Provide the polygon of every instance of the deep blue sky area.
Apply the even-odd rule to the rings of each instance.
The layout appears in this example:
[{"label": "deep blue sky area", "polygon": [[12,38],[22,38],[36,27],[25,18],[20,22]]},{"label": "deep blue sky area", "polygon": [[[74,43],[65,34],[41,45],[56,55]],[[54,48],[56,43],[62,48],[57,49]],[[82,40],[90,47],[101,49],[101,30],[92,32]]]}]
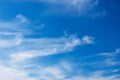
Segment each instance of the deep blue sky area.
[{"label": "deep blue sky area", "polygon": [[[0,80],[58,80],[120,80],[120,22],[120,0],[0,0]],[[10,79],[5,77],[10,76]]]}]

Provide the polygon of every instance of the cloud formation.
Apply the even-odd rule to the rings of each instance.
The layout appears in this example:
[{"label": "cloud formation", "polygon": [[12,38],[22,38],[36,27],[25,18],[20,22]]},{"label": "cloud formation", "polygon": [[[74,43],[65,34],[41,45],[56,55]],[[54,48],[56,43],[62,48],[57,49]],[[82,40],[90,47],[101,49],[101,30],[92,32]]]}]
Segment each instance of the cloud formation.
[{"label": "cloud formation", "polygon": [[[51,80],[55,79],[59,79],[63,78],[65,73],[61,70],[61,68],[57,66],[47,67],[43,69],[43,66],[42,68],[38,68],[42,71],[40,72],[37,71],[38,74],[39,72],[40,77],[34,78],[29,77],[30,73],[31,75],[31,69],[30,72],[26,70],[23,66],[30,68],[30,67],[26,60],[30,60],[33,58],[47,56],[51,55],[60,54],[66,53],[71,51],[74,50],[75,47],[79,45],[92,44],[94,43],[94,38],[90,36],[83,36],[81,39],[79,38],[75,35],[64,36],[56,38],[39,37],[37,38],[28,38],[24,36],[29,35],[30,35],[34,34],[34,30],[36,29],[32,28],[36,25],[31,24],[29,20],[25,17],[19,14],[19,15],[16,16],[16,18],[9,21],[0,21],[0,50],[1,54],[0,65],[0,73],[1,71],[0,78],[2,80],[39,80],[45,79],[46,80],[51,79]],[[69,67],[64,65],[59,64],[62,68],[66,69]],[[37,66],[38,65],[32,64],[33,66]],[[32,26],[31,29],[28,27]],[[47,78],[46,76],[49,75],[49,77]],[[6,75],[10,77],[9,78],[7,77],[6,76]],[[25,62],[27,63],[24,63]],[[21,66],[18,66],[19,65]],[[33,72],[32,73],[33,75]]]},{"label": "cloud formation", "polygon": [[[45,56],[57,54],[65,53],[73,50],[76,46],[86,44],[90,44],[94,43],[94,38],[90,36],[85,36],[81,39],[74,35],[70,35],[66,37],[66,36],[55,38],[46,38],[48,37],[40,38],[26,38],[25,35],[30,35],[34,34],[34,29],[33,29],[34,25],[30,23],[30,21],[25,17],[19,14],[19,15],[16,16],[16,18],[10,21],[8,21],[0,22],[1,27],[0,44],[0,49],[3,49],[2,52],[4,55],[4,51],[7,49],[9,50],[6,53],[6,54],[9,53],[11,59],[17,62],[18,61],[23,61],[27,59],[32,59],[30,58]],[[32,26],[33,31],[28,27]]]},{"label": "cloud formation", "polygon": [[[0,24],[2,24],[1,28],[0,43],[0,51],[2,56],[0,56],[1,57],[0,62],[0,72],[1,72],[0,76],[0,80],[47,80],[119,80],[120,78],[119,79],[120,76],[115,74],[116,73],[120,71],[119,69],[112,69],[109,67],[113,67],[120,64],[118,64],[119,60],[118,61],[116,56],[119,55],[120,51],[118,48],[115,52],[101,53],[98,55],[91,55],[88,57],[84,58],[80,58],[81,60],[79,63],[75,62],[69,62],[69,60],[65,59],[61,61],[61,60],[51,65],[44,65],[44,63],[39,63],[37,64],[32,61],[34,59],[39,57],[40,58],[52,55],[56,55],[61,54],[68,53],[72,51],[78,46],[92,44],[94,44],[94,37],[86,35],[81,38],[80,38],[75,35],[68,35],[66,34],[63,36],[55,38],[53,37],[39,37],[35,38],[31,37],[29,38],[25,37],[24,31],[28,31],[30,33],[26,35],[30,35],[34,34],[34,28],[31,32],[31,29],[29,29],[29,26],[31,26],[28,19],[27,18],[22,16],[23,15],[16,15],[17,19],[13,19],[12,21],[8,21],[0,22]],[[85,67],[93,67],[91,68],[97,67],[98,70],[92,70],[92,73],[91,71],[84,68]],[[105,76],[105,74],[113,74],[111,75]],[[100,68],[108,68],[105,70]],[[100,66],[100,65],[104,65],[105,66]],[[84,74],[81,73],[86,73],[86,75]],[[10,77],[6,77],[6,75],[8,76]],[[110,69],[111,71],[107,70]],[[93,65],[98,65],[96,66]],[[22,28],[22,32],[21,30]]]},{"label": "cloud formation", "polygon": [[20,51],[15,51],[15,53],[11,54],[11,58],[16,60],[13,61],[20,61],[31,58],[38,57],[46,56],[51,55],[60,54],[68,52],[73,50],[76,46],[86,44],[92,44],[94,42],[93,37],[86,36],[81,39],[80,39],[73,35],[68,36],[70,37],[53,38],[46,38],[30,39],[23,39],[21,43],[18,47],[19,49],[19,47],[23,49]]}]

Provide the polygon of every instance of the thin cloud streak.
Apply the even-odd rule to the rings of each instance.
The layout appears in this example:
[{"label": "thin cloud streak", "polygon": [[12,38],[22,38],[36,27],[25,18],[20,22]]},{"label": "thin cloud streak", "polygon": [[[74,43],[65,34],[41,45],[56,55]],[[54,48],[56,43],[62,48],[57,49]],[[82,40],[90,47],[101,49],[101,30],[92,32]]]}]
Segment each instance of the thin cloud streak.
[{"label": "thin cloud streak", "polygon": [[[55,38],[27,38],[23,36],[27,35],[23,33],[29,32],[29,36],[30,35],[34,34],[34,28],[32,32],[31,31],[30,26],[34,27],[33,24],[29,24],[30,20],[29,20],[25,17],[19,14],[19,15],[15,16],[17,17],[11,21],[1,22],[0,21],[1,27],[2,25],[0,32],[1,30],[0,43],[0,49],[2,49],[2,53],[6,52],[6,54],[9,54],[11,59],[16,62],[23,61],[27,59],[30,59],[35,57],[39,57],[51,55],[66,53],[71,51],[74,50],[75,47],[79,45],[92,44],[94,43],[94,38],[91,36],[86,36],[88,35],[82,37],[81,39],[74,35],[65,36],[61,37]],[[8,51],[4,51],[7,49],[8,49]],[[22,28],[22,32],[21,30]],[[4,31],[5,30],[7,31]]]},{"label": "thin cloud streak", "polygon": [[[18,47],[22,48],[22,51],[15,51],[18,53],[13,53],[11,56],[11,58],[15,61],[23,61],[27,59],[30,59],[35,57],[39,57],[51,55],[60,54],[66,53],[72,51],[76,46],[81,45],[89,44],[93,44],[94,40],[90,38],[92,38],[92,37],[86,36],[81,39],[80,39],[73,35],[70,35],[70,36],[66,38],[67,37],[55,38],[47,38],[31,39],[23,39],[21,44],[17,47],[20,48]],[[87,37],[87,39],[85,38]]]}]

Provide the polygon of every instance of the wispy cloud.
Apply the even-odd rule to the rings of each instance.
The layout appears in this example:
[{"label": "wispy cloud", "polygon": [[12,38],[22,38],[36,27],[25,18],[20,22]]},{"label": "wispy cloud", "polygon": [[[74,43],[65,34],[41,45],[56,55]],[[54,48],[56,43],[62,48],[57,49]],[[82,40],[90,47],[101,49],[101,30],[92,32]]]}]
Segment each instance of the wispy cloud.
[{"label": "wispy cloud", "polygon": [[[0,76],[0,80],[26,80],[119,80],[120,78],[120,76],[114,73],[116,73],[120,71],[118,68],[112,69],[110,68],[119,64],[118,61],[116,56],[120,55],[120,49],[118,49],[114,52],[101,53],[96,55],[89,55],[91,56],[85,58],[81,58],[80,62],[79,63],[75,62],[74,63],[67,61],[67,59],[61,60],[63,61],[58,61],[58,63],[55,63],[51,65],[43,65],[43,63],[35,64],[32,60],[39,57],[39,58],[52,55],[56,55],[61,54],[68,53],[72,51],[78,46],[92,44],[94,44],[94,37],[86,35],[81,38],[80,38],[75,35],[70,35],[66,34],[63,36],[55,38],[53,37],[44,37],[32,38],[34,37],[28,38],[24,36],[27,34],[21,34],[24,32],[21,32],[21,26],[18,25],[20,25],[24,23],[28,25],[26,26],[25,24],[22,29],[25,30],[29,31],[28,24],[29,20],[21,15],[18,15],[17,18],[19,19],[13,19],[13,21],[6,22],[10,24],[12,23],[12,26],[7,26],[3,28],[1,26],[1,31],[7,34],[1,34],[0,39],[0,52],[5,55],[4,56],[0,56],[1,57],[0,61],[0,72],[1,72]],[[88,70],[84,68],[86,67],[91,67],[97,69],[97,70]],[[33,31],[32,33],[28,33],[31,35],[35,32]],[[107,68],[106,70],[100,68]],[[111,75],[107,75],[106,77],[106,74],[113,74]],[[15,29],[15,34],[11,34],[14,32]],[[10,28],[12,28],[13,31],[12,32]],[[3,23],[6,23],[5,20]],[[6,75],[8,76],[10,77],[6,77]],[[3,30],[5,29],[6,31]],[[103,65],[105,66],[100,66]],[[86,74],[81,74],[84,73]]]},{"label": "wispy cloud", "polygon": [[[34,33],[32,32],[36,33],[34,32],[38,27],[38,26],[37,26],[33,23],[35,22],[33,22],[24,16],[20,14],[19,14],[15,16],[16,17],[12,19],[7,21],[3,20],[0,20],[0,36],[9,35],[15,36],[18,35],[28,35]],[[39,28],[44,26],[43,25],[42,23],[41,25],[39,25],[39,27]]]},{"label": "wispy cloud", "polygon": [[[20,45],[20,44],[22,41],[22,36],[20,35],[16,35],[14,39],[8,39],[10,40],[6,39],[1,39],[0,37],[0,48],[5,48],[12,47]],[[6,33],[5,35],[7,35]],[[8,33],[8,35],[9,35],[9,34]]]},{"label": "wispy cloud", "polygon": [[25,32],[28,32],[28,28],[27,30],[24,28],[28,27],[27,22],[28,22],[26,18],[25,17],[21,15],[17,15],[16,18],[9,21],[2,21],[1,19],[0,23],[0,27],[1,25],[0,30],[0,34],[3,35],[9,35],[14,34],[12,35],[16,34],[20,33],[18,34],[22,33],[21,34]]},{"label": "wispy cloud", "polygon": [[[31,28],[30,30],[29,26],[35,27],[31,24],[27,18],[21,15],[17,15],[15,19],[13,19],[10,21],[0,21],[0,26],[1,24],[0,31],[1,32],[0,39],[0,49],[1,55],[5,55],[4,56],[0,56],[1,57],[0,68],[0,73],[1,71],[0,78],[2,80],[14,80],[18,79],[23,80],[43,80],[48,80],[63,79],[66,75],[66,71],[67,71],[71,70],[70,66],[65,63],[57,64],[53,66],[48,66],[42,67],[42,63],[41,66],[35,65],[34,63],[32,64],[36,71],[36,73],[33,73],[32,70],[28,70],[24,67],[23,66],[30,68],[30,67],[27,60],[30,60],[37,57],[40,57],[58,54],[63,54],[74,50],[76,46],[81,45],[93,44],[94,42],[94,37],[90,36],[84,36],[81,38],[79,38],[75,35],[70,35],[66,36],[66,33],[64,36],[55,38],[53,36],[52,38],[44,37],[32,38],[34,37],[28,38],[24,36],[27,34],[23,34],[27,32],[27,31],[30,33],[26,35],[31,35],[34,33],[34,28],[31,32]],[[28,75],[32,74],[39,75],[39,76],[33,78]],[[10,77],[9,78],[7,77],[6,76],[6,75]],[[37,66],[38,68],[34,67]],[[61,70],[64,69],[65,71]],[[40,69],[40,73],[39,71]],[[18,66],[19,65],[21,66]],[[40,74],[37,74],[38,73]],[[47,76],[49,77],[46,77]]]},{"label": "wispy cloud", "polygon": [[100,0],[20,0],[22,1],[17,0],[13,0],[11,1],[24,2],[36,2],[41,4],[41,3],[45,5],[47,7],[43,10],[42,15],[61,14],[59,15],[63,14],[61,15],[77,16],[86,17],[94,18],[98,18],[105,17],[107,14],[108,13],[105,7],[104,6],[100,7],[101,5]]},{"label": "wispy cloud", "polygon": [[[0,45],[1,43],[0,48],[4,48],[17,46],[21,43],[24,36],[26,35],[30,35],[34,33],[35,33],[35,31],[37,28],[37,26],[36,26],[27,18],[20,14],[18,14],[14,19],[6,21],[0,20]],[[43,27],[43,24],[42,24],[38,27]]]},{"label": "wispy cloud", "polygon": [[[63,64],[64,62],[58,62],[60,63],[50,66],[41,66],[35,67],[35,70],[30,68],[30,70],[22,69],[17,68],[19,67],[15,68],[2,66],[0,66],[0,70],[2,74],[0,75],[0,79],[9,80],[14,80],[18,79],[27,80],[119,80],[120,78],[119,78],[120,76],[118,75],[105,76],[104,74],[107,72],[102,70],[97,71],[93,71],[89,73],[85,71],[86,73],[86,75],[79,74],[75,74],[74,75],[75,71],[78,71],[80,74],[79,69],[80,68],[76,68],[78,69],[74,71],[74,67],[71,67],[71,65],[69,65],[69,62],[66,62],[65,64],[71,68],[67,69]],[[36,76],[31,77],[28,75],[33,74]],[[6,75],[8,76],[10,77],[6,77]],[[84,69],[83,70],[84,72]],[[70,75],[72,76],[69,76]]]},{"label": "wispy cloud", "polygon": [[[1,64],[0,69],[1,73],[2,73],[0,77],[0,79],[8,80],[8,78],[4,76],[10,76],[9,79],[10,80],[22,79],[23,80],[119,80],[120,78],[120,76],[117,74],[113,74],[111,73],[115,73],[119,71],[119,69],[111,70],[107,70],[109,71],[101,69],[98,67],[97,66],[98,70],[88,71],[85,69],[84,68],[85,66],[88,66],[89,62],[87,62],[87,60],[82,59],[84,60],[83,62],[78,63],[80,64],[83,64],[84,66],[84,67],[78,65],[79,64],[77,63],[77,67],[75,68],[76,64],[75,66],[76,63],[71,63],[73,62],[66,61],[66,59],[63,60],[58,62],[53,65],[50,65],[46,66],[41,63],[37,64],[35,64],[31,62],[31,65],[27,64],[23,62],[22,66],[16,66],[19,64],[14,63],[10,64],[12,63],[8,64],[11,66],[6,66],[3,64]],[[110,52],[107,54],[110,54],[110,55],[115,53],[115,55],[119,53],[119,49],[118,49],[114,52]],[[89,59],[97,59],[99,58],[101,54],[102,54],[103,57],[103,54],[101,52],[98,57],[97,55],[97,58],[90,57],[92,58]],[[100,63],[98,61],[96,65],[103,65]],[[83,63],[85,62],[86,60],[87,65]],[[113,75],[107,75],[105,74],[109,74],[110,73]],[[96,62],[96,60],[94,61],[92,61],[92,63]],[[31,55],[37,54],[38,53],[35,53]],[[15,56],[16,57],[18,58],[22,56],[19,56],[19,57]],[[97,67],[93,65],[95,64],[91,65],[95,67]],[[32,74],[35,76],[30,76]],[[104,55],[105,57],[106,55],[106,54]],[[108,69],[110,68],[108,67],[107,67]],[[23,54],[25,53],[20,53]],[[84,73],[86,74],[81,74]],[[12,75],[15,74],[14,76]],[[55,39],[54,41],[56,41]],[[20,63],[19,65],[21,65]],[[27,67],[24,67],[25,66]]]},{"label": "wispy cloud", "polygon": [[[59,8],[59,11],[56,11],[62,14],[62,12],[65,13],[63,12],[69,13],[67,12],[71,12],[71,15],[78,16],[82,16],[83,18],[83,16],[87,17],[96,18],[105,17],[106,16],[108,12],[106,11],[106,7],[105,9],[104,6],[102,8],[97,6],[100,6],[100,0],[37,0],[38,2],[47,3],[47,5],[53,5],[51,6],[58,5],[60,6],[56,8]],[[50,12],[54,11],[53,12],[55,11],[53,10],[51,9]],[[63,9],[64,7],[64,11]]]},{"label": "wispy cloud", "polygon": [[86,44],[87,42],[87,44],[91,44],[94,43],[94,37],[90,36],[85,36],[82,38],[82,42]]},{"label": "wispy cloud", "polygon": [[110,52],[106,53],[108,52],[104,53],[102,53],[99,55],[105,57],[105,60],[103,62],[108,65],[110,66],[114,66],[119,65],[120,61],[119,62],[120,50],[118,47],[118,50],[117,48],[115,52]]},{"label": "wispy cloud", "polygon": [[3,80],[36,80],[36,79],[29,77],[27,72],[26,72],[22,70],[16,69],[6,66],[0,64],[0,79]]},{"label": "wispy cloud", "polygon": [[[107,52],[99,53],[95,55],[91,55],[81,58],[82,59],[81,62],[83,61],[83,65],[82,63],[81,66],[85,67],[86,65],[90,67],[93,67],[94,69],[105,70],[104,74],[114,74],[118,72],[119,72],[120,69],[117,67],[120,66],[119,62],[120,63],[119,57],[120,55],[119,47],[118,49],[115,50],[117,51],[111,52]],[[86,62],[87,61],[89,62]]]},{"label": "wispy cloud", "polygon": [[18,47],[19,49],[19,47],[23,49],[20,51],[15,51],[15,53],[11,54],[11,58],[15,61],[20,61],[31,58],[44,56],[52,55],[56,54],[60,54],[68,52],[73,50],[76,46],[86,44],[92,44],[94,42],[93,37],[86,36],[81,39],[80,39],[73,35],[68,36],[70,37],[53,38],[46,38],[30,39],[23,39],[21,43]]},{"label": "wispy cloud", "polygon": [[68,6],[70,8],[77,11],[81,14],[83,12],[85,12],[89,10],[94,8],[94,7],[98,5],[98,0],[66,0],[65,2]]},{"label": "wispy cloud", "polygon": [[[9,54],[11,59],[15,61],[23,61],[27,59],[31,59],[31,58],[51,55],[65,53],[73,50],[76,46],[86,44],[93,44],[94,42],[94,38],[90,36],[84,36],[84,37],[80,39],[76,36],[74,35],[70,35],[66,37],[66,36],[55,38],[46,38],[48,37],[40,38],[26,38],[25,36],[27,32],[31,35],[34,33],[34,28],[31,32],[31,28],[32,28],[34,27],[34,25],[30,23],[30,21],[25,17],[19,14],[19,15],[15,16],[17,17],[11,21],[8,21],[0,22],[1,26],[0,29],[1,27],[0,44],[0,48],[4,50],[1,51],[4,52],[6,48],[11,51],[9,51],[5,52]],[[31,26],[32,26],[30,29],[29,27]]]},{"label": "wispy cloud", "polygon": [[[76,11],[80,14],[88,11],[89,10],[94,9],[95,6],[96,8],[97,4],[98,6],[99,0],[44,0],[44,2],[55,3],[53,4],[58,4],[67,5],[65,7],[69,9],[70,10],[74,10],[76,13]],[[41,1],[42,0],[40,0],[40,1]]]}]

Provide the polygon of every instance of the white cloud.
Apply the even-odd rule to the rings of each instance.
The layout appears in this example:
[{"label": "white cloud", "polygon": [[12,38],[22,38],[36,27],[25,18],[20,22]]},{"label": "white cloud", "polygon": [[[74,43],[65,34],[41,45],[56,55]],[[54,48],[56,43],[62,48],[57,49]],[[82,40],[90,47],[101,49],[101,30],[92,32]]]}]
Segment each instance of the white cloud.
[{"label": "white cloud", "polygon": [[91,44],[94,43],[94,37],[90,36],[85,36],[82,38],[82,42],[86,44],[87,42],[87,44]]},{"label": "white cloud", "polygon": [[[120,80],[119,75],[115,75],[117,74],[113,75],[106,76],[103,74],[107,73],[107,72],[103,70],[93,71],[89,73],[83,69],[83,70],[85,73],[85,75],[81,74],[80,75],[79,69],[78,67],[77,70],[77,71],[73,69],[74,67],[73,68],[70,64],[69,66],[69,62],[66,63],[66,65],[70,67],[70,69],[71,70],[67,71],[68,69],[66,69],[64,65],[61,65],[65,62],[63,61],[64,62],[59,62],[59,64],[56,64],[52,66],[42,67],[41,66],[38,70],[38,74],[39,74],[37,78],[37,79],[42,80],[119,80],[119,78]],[[76,72],[78,71],[79,74],[75,74],[73,73],[78,73]]]},{"label": "white cloud", "polygon": [[[14,19],[6,21],[0,20],[0,37],[3,36],[8,35],[12,36],[21,35],[28,35],[33,33],[37,26],[36,27],[33,23],[35,22],[32,22],[27,18],[20,14],[16,15],[16,17]],[[41,24],[39,27],[41,26],[42,27],[45,25]]]},{"label": "white cloud", "polygon": [[[62,13],[66,12],[70,12],[72,14],[68,14],[71,15],[78,16],[87,17],[94,18],[92,19],[104,17],[108,14],[106,13],[108,13],[103,5],[102,6],[104,7],[101,8],[99,4],[101,3],[99,1],[101,0],[37,0],[44,3],[51,3],[53,5],[58,5],[58,4],[62,6],[60,7],[56,7],[59,8],[59,12],[58,10],[59,13],[64,12]],[[52,10],[49,11],[52,12]],[[54,14],[54,9],[53,12]],[[61,9],[62,8],[64,9]]]},{"label": "white cloud", "polygon": [[[54,67],[47,67],[40,69],[39,75],[40,74],[38,78],[40,80],[60,80],[65,77],[65,75],[63,71],[58,67],[52,66]],[[46,76],[47,76],[47,77],[46,78]]]},{"label": "white cloud", "polygon": [[98,0],[66,0],[65,3],[69,5],[67,6],[75,10],[76,10],[80,13],[81,13],[90,9],[92,9],[96,6],[98,5]]},{"label": "white cloud", "polygon": [[[0,51],[2,56],[0,56],[1,58],[0,71],[0,80],[59,80],[64,79],[65,76],[66,78],[67,72],[69,72],[72,70],[70,65],[67,63],[62,63],[51,66],[45,66],[38,68],[39,66],[33,63],[31,65],[34,66],[35,70],[35,72],[32,70],[34,69],[26,70],[31,67],[30,65],[28,60],[30,60],[37,57],[50,56],[48,55],[63,54],[72,51],[75,47],[79,45],[92,44],[94,43],[93,37],[89,36],[83,36],[81,39],[74,35],[67,35],[61,37],[55,38],[26,38],[25,35],[34,33],[33,29],[28,28],[30,27],[34,27],[34,25],[28,22],[31,22],[25,17],[19,14],[20,15],[17,15],[15,19],[8,21],[0,21],[0,26],[1,24],[0,31]],[[33,74],[38,75],[35,77],[29,75]],[[40,64],[41,66],[43,65],[41,64]],[[7,63],[7,67],[6,65]],[[30,33],[27,33],[28,32]]]},{"label": "white cloud", "polygon": [[112,57],[113,57],[120,54],[120,48],[117,48],[119,49],[115,49],[117,50],[113,52],[106,52],[98,54],[101,56]]},{"label": "white cloud", "polygon": [[113,66],[119,65],[120,62],[119,57],[120,53],[120,49],[118,48],[119,49],[115,49],[117,50],[113,52],[109,52],[101,53],[100,56],[104,56],[105,58],[106,59],[102,62],[106,64],[106,65]]},{"label": "white cloud", "polygon": [[[70,73],[74,73],[74,70],[69,71],[71,72],[66,72],[65,67],[60,64],[56,64],[52,66],[45,66],[37,68],[36,69],[35,71],[29,70],[31,71],[24,70],[24,69],[22,70],[18,68],[14,68],[7,66],[8,67],[1,65],[0,68],[0,73],[1,71],[0,76],[0,80],[119,80],[119,78],[120,80],[119,75],[104,76],[103,74],[107,72],[105,71],[97,71],[93,72],[95,71],[91,72],[88,76],[88,73],[85,74],[87,74],[86,76],[82,76],[82,74],[74,74],[70,76],[69,77]],[[33,73],[37,75],[38,76],[32,77],[28,76],[30,75],[28,74]],[[66,65],[69,66],[71,65]],[[13,64],[12,66],[14,66]]]},{"label": "white cloud", "polygon": [[0,39],[0,48],[6,48],[10,47],[19,46],[22,41],[22,36],[18,35],[16,35],[14,39]]},{"label": "white cloud", "polygon": [[27,18],[20,14],[19,14],[17,15],[16,16],[16,20],[17,20],[22,23],[29,23],[29,20]]},{"label": "white cloud", "polygon": [[15,19],[14,19],[10,21],[0,21],[0,27],[1,25],[0,30],[0,34],[3,35],[13,35],[17,33],[17,34],[20,33],[18,34],[22,33],[21,34],[28,31],[28,30],[25,29],[25,26],[28,26],[24,23],[21,23],[21,19],[18,20],[17,18]]},{"label": "white cloud", "polygon": [[[17,46],[21,43],[23,38],[24,38],[25,35],[30,35],[34,33],[34,30],[36,30],[36,26],[30,22],[31,21],[27,19],[27,18],[20,14],[17,14],[15,18],[11,20],[5,21],[0,20],[0,48],[5,48]],[[43,24],[38,27],[43,27],[44,25]]]},{"label": "white cloud", "polygon": [[[30,60],[33,58],[39,57],[65,53],[72,51],[76,46],[81,45],[93,44],[94,42],[94,38],[90,36],[83,36],[81,39],[74,35],[65,36],[56,38],[28,38],[24,37],[26,31],[30,31],[28,24],[30,25],[27,20],[27,18],[26,18],[21,15],[16,15],[17,18],[12,20],[13,21],[1,21],[0,24],[3,27],[0,27],[1,34],[0,37],[0,51],[2,55],[3,53],[5,57],[0,56],[1,57],[2,57],[1,59],[2,63],[1,65],[0,63],[0,80],[61,80],[59,79],[65,80],[63,79],[67,76],[68,72],[72,71],[71,67],[68,63],[64,63],[58,64],[51,66],[44,66],[39,68],[34,67],[36,71],[36,73],[35,73],[31,70],[25,70],[27,69],[22,66],[28,66],[28,68],[30,67],[26,60]],[[33,74],[40,75],[36,77],[30,77],[31,72]],[[34,63],[32,64],[36,66],[38,66],[34,64]],[[2,59],[2,58],[6,58],[4,59]],[[41,64],[40,64],[41,66],[43,65]],[[5,65],[6,64],[8,65]],[[18,66],[19,65],[21,66]]]},{"label": "white cloud", "polygon": [[11,58],[15,61],[22,61],[28,59],[34,58],[35,57],[39,57],[51,55],[60,54],[68,52],[73,50],[76,46],[86,44],[92,44],[94,41],[95,40],[91,39],[93,37],[86,36],[81,39],[80,39],[73,35],[72,35],[68,37],[54,38],[47,38],[31,39],[23,39],[21,44],[17,47],[19,47],[23,49],[20,51],[15,51],[15,53],[11,54]]},{"label": "white cloud", "polygon": [[[20,15],[18,15],[16,21],[15,19],[11,21],[5,22],[6,21],[0,23],[2,26],[0,28],[2,32],[0,32],[1,33],[0,40],[0,51],[3,55],[5,53],[4,57],[5,56],[9,57],[5,60],[1,60],[3,64],[0,64],[0,80],[119,80],[119,75],[103,76],[107,72],[102,72],[99,74],[95,71],[91,72],[90,75],[86,76],[85,76],[81,74],[76,74],[79,72],[79,68],[72,67],[74,66],[73,64],[71,65],[67,62],[57,62],[60,64],[56,64],[47,66],[43,66],[43,64],[41,63],[37,64],[31,63],[31,65],[33,65],[35,69],[35,71],[34,72],[32,67],[30,70],[28,70],[26,69],[31,67],[29,65],[26,61],[38,57],[48,56],[50,55],[63,54],[71,51],[74,50],[75,47],[79,45],[92,44],[94,43],[94,37],[90,36],[84,36],[81,38],[76,37],[78,36],[73,35],[69,35],[69,37],[66,33],[65,36],[60,37],[56,38],[29,38],[24,37],[24,31],[29,31],[28,25],[24,25],[23,23],[27,23],[26,18]],[[119,55],[120,51],[120,49],[117,49],[115,52],[103,53],[98,56],[105,56],[105,58],[104,62],[98,63],[100,62],[98,60],[97,64],[98,66],[104,63],[111,66],[112,65],[113,66],[118,65],[118,60],[117,62],[112,58],[115,58],[115,56]],[[35,77],[30,77],[30,74],[34,74],[37,76]],[[119,70],[119,69],[115,69],[114,72],[120,71]],[[83,72],[86,72],[87,75],[88,73],[86,71],[86,70],[83,69]],[[23,66],[27,66],[27,68],[26,68]],[[6,64],[7,64],[7,66],[3,65]],[[78,70],[76,72],[75,68],[76,69]],[[85,64],[89,64],[88,62]],[[84,63],[80,63],[83,64],[84,66]],[[94,63],[94,62],[95,61],[91,62]],[[81,69],[83,68],[81,67],[80,67]]]},{"label": "white cloud", "polygon": [[[46,9],[48,10],[45,10],[45,12],[42,12],[46,15],[50,15],[51,13],[54,14],[65,14],[65,16],[67,12],[67,15],[80,16],[84,17],[97,18],[105,17],[107,14],[107,12],[104,6],[103,7],[99,7],[100,2],[99,1],[101,0],[23,0],[28,2],[32,2],[45,3],[43,4],[50,7]],[[50,6],[51,5],[53,6]]]},{"label": "white cloud", "polygon": [[27,72],[17,69],[16,69],[9,67],[1,65],[0,66],[0,80],[36,80],[36,79],[29,77]]},{"label": "white cloud", "polygon": [[[94,42],[93,37],[89,36],[85,36],[81,39],[74,35],[66,36],[66,35],[62,37],[58,38],[33,38],[29,39],[24,37],[27,33],[28,34],[32,35],[34,32],[34,28],[33,30],[34,25],[28,22],[31,22],[25,17],[20,14],[18,15],[17,15],[15,19],[8,21],[0,21],[0,26],[1,24],[0,31],[0,49],[3,48],[5,48],[9,50],[7,51],[5,51],[5,49],[2,50],[2,53],[6,52],[7,55],[8,53],[12,59],[12,60],[17,61],[23,61],[27,59],[32,59],[30,58],[45,56],[57,54],[65,53],[73,50],[76,46],[86,44],[92,44]],[[30,28],[28,27],[33,26]]]},{"label": "white cloud", "polygon": [[[34,78],[37,80],[119,80],[119,78],[120,80],[119,75],[114,75],[106,76],[103,74],[107,73],[107,72],[103,70],[97,71],[93,71],[89,73],[86,71],[82,70],[87,73],[85,74],[87,75],[77,74],[73,74],[76,73],[73,68],[75,68],[70,65],[68,64],[70,63],[66,62],[66,66],[69,66],[70,67],[70,71],[69,69],[65,69],[67,68],[63,65],[65,63],[63,62],[59,62],[59,64],[57,64],[50,66],[44,66],[37,68],[36,69],[35,74],[38,75]],[[77,68],[77,71],[79,71],[79,68]],[[72,76],[69,76],[70,75]]]},{"label": "white cloud", "polygon": [[[27,66],[29,64],[26,64],[22,65],[22,66],[18,66],[14,68],[7,66],[7,67],[2,65],[1,67],[0,65],[0,72],[3,74],[0,74],[0,79],[3,80],[3,79],[5,80],[22,80],[20,79],[25,80],[119,80],[119,78],[120,80],[119,75],[116,74],[112,75],[105,76],[104,74],[105,74],[109,71],[104,70],[106,71],[103,70],[93,71],[89,73],[86,70],[82,69],[86,74],[87,75],[79,74],[75,74],[78,73],[80,68],[81,68],[83,67],[76,68],[76,71],[73,63],[72,65],[72,62],[65,62],[65,60],[63,60],[53,65],[45,66],[42,65],[42,63],[39,63],[39,65],[36,64],[36,65],[33,63],[30,65],[34,64],[34,66],[39,66],[34,68],[36,69],[34,71],[32,67],[30,70],[30,71],[23,68],[25,67],[23,67],[24,65]],[[36,75],[35,77],[31,77],[28,75],[32,73]],[[11,64],[12,67],[13,65],[13,67],[17,65],[15,64]],[[114,72],[119,71],[117,68]],[[7,76],[5,75],[10,76],[9,79],[7,78],[9,77],[5,77]],[[24,69],[20,69],[18,68],[22,68]],[[82,62],[81,64],[83,64]]]},{"label": "white cloud", "polygon": [[111,71],[118,70],[116,71],[120,70],[119,68],[116,68],[120,66],[119,62],[120,63],[119,57],[120,55],[119,49],[120,48],[116,49],[116,51],[110,52],[99,53],[94,55],[89,55],[82,58],[83,60],[81,61],[88,61],[90,62],[85,62],[80,66],[87,66],[85,65],[92,67],[96,69],[96,68],[108,70],[107,72],[106,70],[106,74],[109,73],[114,73]]}]

